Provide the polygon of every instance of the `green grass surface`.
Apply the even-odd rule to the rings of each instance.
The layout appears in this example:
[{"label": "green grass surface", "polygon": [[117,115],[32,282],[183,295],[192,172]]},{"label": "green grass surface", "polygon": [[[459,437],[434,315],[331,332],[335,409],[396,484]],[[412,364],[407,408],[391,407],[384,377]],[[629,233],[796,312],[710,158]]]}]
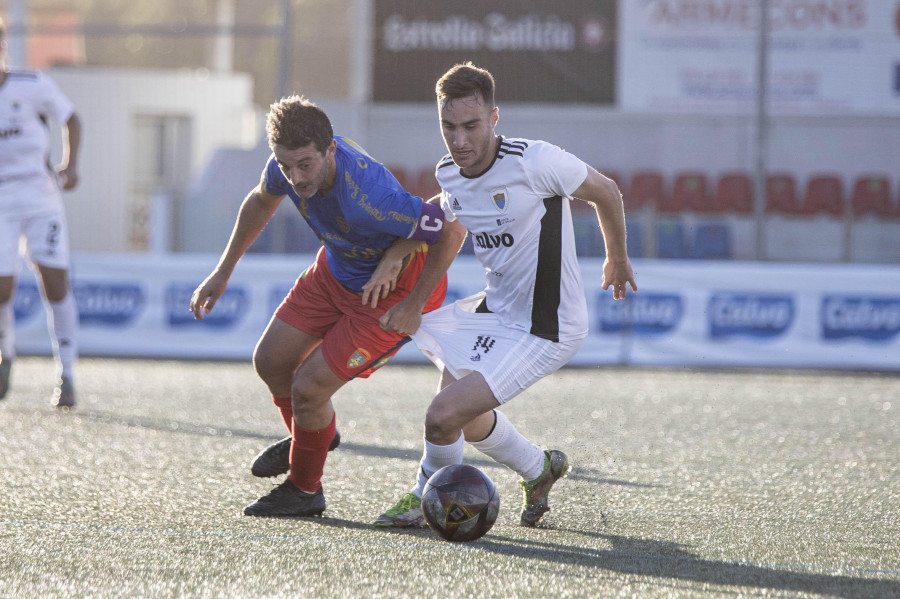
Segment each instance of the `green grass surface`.
[{"label": "green grass surface", "polygon": [[80,405],[65,415],[49,407],[53,367],[47,358],[17,358],[11,393],[0,405],[0,597],[744,597],[900,597],[900,377],[814,372],[694,372],[670,370],[565,369],[537,385],[504,408],[515,426],[538,444],[567,451],[575,469],[553,489],[550,512],[539,530],[518,527],[520,496],[515,475],[467,448],[467,458],[495,480],[502,500],[495,528],[477,542],[452,545],[428,531],[382,531],[369,524],[411,486],[421,451],[422,419],[439,377],[433,367],[390,365],[369,380],[351,382],[335,398],[343,444],[329,456],[323,481],[328,505],[324,518],[278,520],[242,517],[241,508],[272,488],[272,482],[251,477],[248,464],[259,450],[284,436],[284,427],[264,388],[248,364],[84,359],[79,366]]}]

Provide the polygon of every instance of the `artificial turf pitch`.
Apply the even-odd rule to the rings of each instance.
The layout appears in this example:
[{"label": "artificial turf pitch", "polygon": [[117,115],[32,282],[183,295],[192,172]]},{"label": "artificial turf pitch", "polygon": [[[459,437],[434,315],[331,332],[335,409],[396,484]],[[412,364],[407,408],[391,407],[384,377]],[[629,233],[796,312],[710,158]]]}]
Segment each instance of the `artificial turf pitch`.
[{"label": "artificial turf pitch", "polygon": [[467,448],[467,461],[483,469],[495,482],[502,498],[499,520],[487,535],[473,543],[447,543],[427,529],[384,532],[370,522],[410,488],[420,455],[424,412],[438,381],[433,367],[391,364],[367,381],[353,381],[334,397],[343,444],[329,456],[323,481],[328,507],[322,519],[261,519],[241,516],[241,509],[279,482],[252,478],[248,464],[258,451],[287,434],[276,410],[249,363],[230,363],[83,359],[78,368],[78,409],[61,414],[49,406],[54,368],[48,358],[20,357],[15,361],[11,393],[0,404],[0,597],[756,597],[900,597],[900,378],[890,375],[827,372],[693,371],[670,369],[564,369],[512,401],[504,410],[519,430],[538,444],[567,451],[574,468],[551,492],[551,510],[540,529],[519,528],[520,493],[513,473]]}]

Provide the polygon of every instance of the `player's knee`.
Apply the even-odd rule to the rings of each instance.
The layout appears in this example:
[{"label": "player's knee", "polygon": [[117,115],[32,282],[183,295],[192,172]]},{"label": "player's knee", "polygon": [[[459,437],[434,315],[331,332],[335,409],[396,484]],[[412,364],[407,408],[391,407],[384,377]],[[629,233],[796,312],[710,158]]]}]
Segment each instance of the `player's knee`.
[{"label": "player's knee", "polygon": [[270,387],[274,384],[283,386],[289,382],[293,373],[290,369],[286,369],[282,361],[277,359],[277,356],[271,353],[257,347],[253,356],[253,366],[258,376]]},{"label": "player's knee", "polygon": [[271,362],[268,358],[267,354],[258,347],[257,347],[254,352],[252,360],[255,372],[265,382],[267,382],[272,372]]},{"label": "player's knee", "polygon": [[321,409],[323,405],[329,401],[330,397],[320,393],[316,393],[315,390],[301,384],[295,382],[291,389],[291,398],[292,408],[295,418],[307,413],[311,414],[318,413]]},{"label": "player's knee", "polygon": [[459,431],[460,426],[457,422],[456,415],[452,407],[438,402],[433,402],[429,407],[426,413],[425,422],[425,436],[429,439],[435,439],[442,438],[452,433]]}]

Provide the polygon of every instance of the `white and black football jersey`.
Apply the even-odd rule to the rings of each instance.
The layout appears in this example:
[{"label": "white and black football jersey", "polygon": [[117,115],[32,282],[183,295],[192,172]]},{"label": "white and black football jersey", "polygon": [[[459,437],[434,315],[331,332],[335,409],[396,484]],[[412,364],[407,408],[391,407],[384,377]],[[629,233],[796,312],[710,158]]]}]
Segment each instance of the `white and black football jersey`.
[{"label": "white and black football jersey", "polygon": [[437,164],[436,177],[442,189],[441,205],[449,221],[458,220],[468,230],[473,242],[475,255],[486,268],[486,308],[499,316],[503,324],[555,341],[585,338],[588,332],[588,315],[580,269],[577,261],[570,204],[571,195],[587,178],[587,165],[575,156],[548,142],[501,137],[497,154],[489,168],[477,177],[464,176],[448,154]]},{"label": "white and black football jersey", "polygon": [[[73,113],[73,106],[52,80],[40,72],[24,71],[10,71],[0,89],[0,184],[30,178],[45,179],[51,171],[48,161],[50,157],[50,143],[46,118],[51,118],[61,123],[66,123]],[[49,198],[36,196],[28,200],[30,206],[9,206],[13,199],[5,195],[0,198],[0,208],[11,209],[32,209],[38,203],[54,201]]]}]

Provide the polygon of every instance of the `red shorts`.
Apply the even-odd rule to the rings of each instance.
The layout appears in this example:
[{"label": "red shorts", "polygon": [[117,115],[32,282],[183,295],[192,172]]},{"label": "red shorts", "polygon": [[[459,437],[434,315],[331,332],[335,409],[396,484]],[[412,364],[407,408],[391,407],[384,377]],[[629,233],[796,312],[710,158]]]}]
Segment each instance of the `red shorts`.
[{"label": "red shorts", "polygon": [[[379,300],[377,308],[362,304],[361,293],[351,291],[335,279],[328,266],[324,248],[317,255],[316,262],[302,274],[275,313],[276,317],[299,330],[324,340],[320,346],[326,361],[334,373],[343,379],[365,378],[382,366],[398,351],[406,337],[395,333],[382,330],[378,320],[388,309],[408,296],[419,277],[427,254],[423,252],[415,252],[400,275],[396,287],[387,298]],[[424,313],[440,308],[446,294],[447,280],[445,275],[425,305]]]}]

